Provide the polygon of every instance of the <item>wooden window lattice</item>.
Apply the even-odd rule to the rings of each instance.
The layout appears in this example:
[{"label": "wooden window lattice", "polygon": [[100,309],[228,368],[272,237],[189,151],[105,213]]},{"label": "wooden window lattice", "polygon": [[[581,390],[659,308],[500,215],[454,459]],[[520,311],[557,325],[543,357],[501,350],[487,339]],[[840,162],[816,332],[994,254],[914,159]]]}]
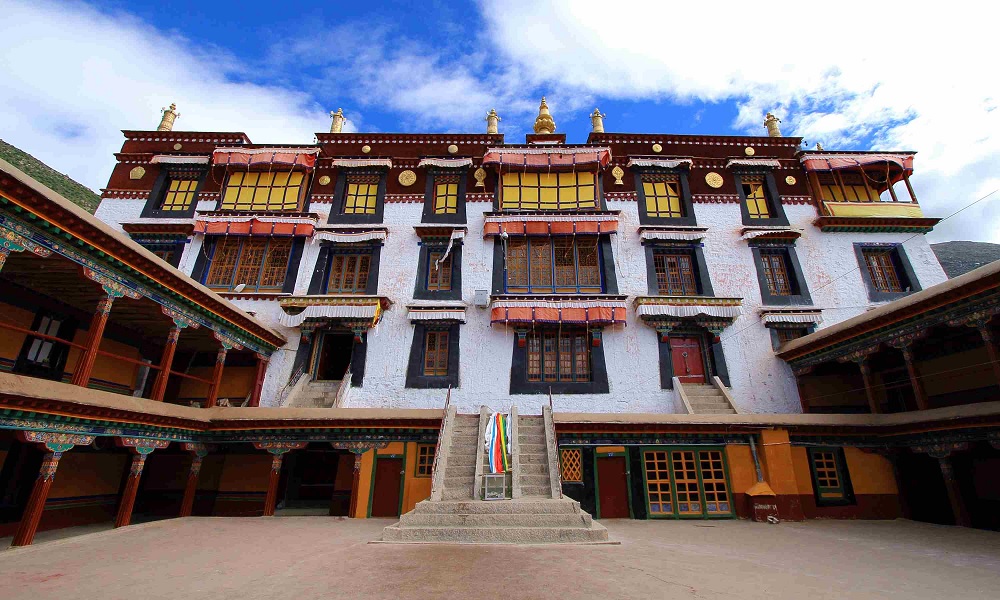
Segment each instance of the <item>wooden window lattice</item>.
[{"label": "wooden window lattice", "polygon": [[787,262],[787,258],[784,252],[761,252],[761,259],[769,292],[773,296],[785,296],[792,295],[792,288],[788,273]]},{"label": "wooden window lattice", "polygon": [[230,290],[241,284],[245,285],[245,291],[257,291],[263,289],[279,289],[283,287],[290,257],[291,239],[261,238],[242,238],[228,237],[217,242],[205,282],[206,286],[215,289]]},{"label": "wooden window lattice", "polygon": [[582,462],[582,450],[574,448],[572,449],[563,449],[560,451],[561,465],[561,478],[564,483],[577,483],[583,481]]},{"label": "wooden window lattice", "polygon": [[697,285],[693,269],[691,256],[684,254],[677,254],[655,253],[654,258],[654,269],[656,276],[659,294],[670,295],[698,295]]},{"label": "wooden window lattice", "polygon": [[672,483],[668,461],[668,451],[644,451],[644,458],[647,487],[647,497],[649,509],[652,515],[673,515],[674,509],[672,491]]},{"label": "wooden window lattice", "polygon": [[436,449],[434,445],[418,445],[416,471],[415,475],[418,477],[430,477],[433,473],[433,466],[435,458]]},{"label": "wooden window lattice", "polygon": [[880,292],[898,293],[903,291],[895,264],[893,260],[892,250],[864,250],[862,251],[874,288]]},{"label": "wooden window lattice", "polygon": [[449,253],[445,260],[438,262],[444,253],[443,251],[434,251],[428,253],[427,291],[448,291],[452,289],[452,259],[453,255]]},{"label": "wooden window lattice", "polygon": [[808,334],[808,329],[800,327],[780,327],[775,329],[779,343],[787,342],[804,336]]},{"label": "wooden window lattice", "polygon": [[167,191],[159,210],[172,212],[188,210],[192,205],[198,181],[194,179],[170,179]]},{"label": "wooden window lattice", "polygon": [[251,210],[256,211],[279,210],[298,210],[304,176],[301,172],[241,172],[231,172],[224,193],[220,208],[232,210]]},{"label": "wooden window lattice", "polygon": [[595,236],[577,236],[573,237],[535,238],[513,238],[508,242],[506,251],[507,291],[511,293],[600,293],[602,289],[600,266],[599,239]]},{"label": "wooden window lattice", "polygon": [[677,513],[681,516],[702,514],[701,495],[699,487],[695,459],[695,452],[691,450],[671,451],[671,458],[677,504]]},{"label": "wooden window lattice", "polygon": [[591,356],[588,334],[584,331],[574,330],[530,332],[527,339],[527,380],[534,382],[549,381],[580,382],[591,381],[591,370],[590,366]]},{"label": "wooden window lattice", "polygon": [[448,373],[448,351],[449,333],[446,331],[426,331],[424,363],[423,375],[428,376],[446,376]]},{"label": "wooden window lattice", "polygon": [[366,292],[371,265],[371,253],[334,253],[331,258],[330,274],[328,278],[326,294],[358,294]]},{"label": "wooden window lattice", "polygon": [[837,500],[846,498],[844,481],[841,472],[840,458],[836,450],[810,449],[810,457],[818,496],[825,500]]},{"label": "wooden window lattice", "polygon": [[644,177],[642,182],[645,201],[646,216],[657,218],[679,218],[684,216],[681,200],[679,179],[675,176],[668,176],[664,177]]},{"label": "wooden window lattice", "polygon": [[730,514],[731,510],[728,487],[722,454],[721,450],[699,450],[698,459],[704,493],[705,511],[706,515]]},{"label": "wooden window lattice", "polygon": [[348,177],[346,181],[343,213],[348,214],[374,215],[376,212],[380,175],[361,175]]}]

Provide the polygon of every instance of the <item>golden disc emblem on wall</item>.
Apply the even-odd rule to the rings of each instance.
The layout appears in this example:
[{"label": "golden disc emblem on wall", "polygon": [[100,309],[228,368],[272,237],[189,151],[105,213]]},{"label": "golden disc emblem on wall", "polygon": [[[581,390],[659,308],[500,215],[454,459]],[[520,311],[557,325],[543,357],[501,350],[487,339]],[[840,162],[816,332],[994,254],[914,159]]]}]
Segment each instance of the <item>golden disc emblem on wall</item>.
[{"label": "golden disc emblem on wall", "polygon": [[129,173],[130,179],[135,180],[141,179],[145,175],[146,171],[143,167],[137,166],[132,169]]},{"label": "golden disc emblem on wall", "polygon": [[654,153],[659,153],[662,151],[662,147],[659,143],[655,143],[652,145],[652,149]]},{"label": "golden disc emblem on wall", "polygon": [[751,156],[755,155],[755,152],[754,148],[747,146],[744,151],[747,156]]},{"label": "golden disc emblem on wall", "polygon": [[411,170],[404,170],[399,174],[398,179],[399,182],[402,186],[407,187],[414,184],[416,181],[417,177],[415,172]]},{"label": "golden disc emblem on wall", "polygon": [[790,175],[785,178],[786,183],[789,185],[795,185],[797,180],[796,179],[796,178]]},{"label": "golden disc emblem on wall", "polygon": [[331,182],[331,178],[327,175],[324,175],[319,178],[318,183],[323,186],[327,185]]},{"label": "golden disc emblem on wall", "polygon": [[707,184],[713,188],[720,188],[723,184],[724,181],[722,176],[716,172],[710,172],[705,176],[705,180]]}]

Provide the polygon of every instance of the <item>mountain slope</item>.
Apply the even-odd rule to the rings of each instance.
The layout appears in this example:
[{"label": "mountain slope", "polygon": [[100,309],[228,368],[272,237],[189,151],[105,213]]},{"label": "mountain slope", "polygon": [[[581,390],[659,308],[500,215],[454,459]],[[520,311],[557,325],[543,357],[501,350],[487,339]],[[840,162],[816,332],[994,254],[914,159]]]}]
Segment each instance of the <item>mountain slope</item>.
[{"label": "mountain slope", "polygon": [[1000,244],[982,242],[960,241],[952,241],[930,245],[949,278],[955,277],[992,262],[1000,259]]},{"label": "mountain slope", "polygon": [[48,166],[31,155],[0,139],[0,157],[25,173],[91,213],[95,211],[100,202],[100,196],[90,189]]}]

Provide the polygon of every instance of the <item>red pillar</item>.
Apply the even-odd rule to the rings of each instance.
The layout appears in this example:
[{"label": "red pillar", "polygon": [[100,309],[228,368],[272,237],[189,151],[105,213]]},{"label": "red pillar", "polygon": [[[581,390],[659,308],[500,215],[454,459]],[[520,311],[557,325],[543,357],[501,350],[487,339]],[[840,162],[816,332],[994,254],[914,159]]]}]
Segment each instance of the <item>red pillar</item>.
[{"label": "red pillar", "polygon": [[950,457],[938,457],[939,464],[941,469],[950,503],[955,519],[956,525],[966,527],[970,527],[971,523],[961,492],[958,482],[955,476]]},{"label": "red pillar", "polygon": [[985,321],[976,322],[976,326],[983,340],[994,374],[997,384],[1000,385],[1000,362],[998,362],[998,357],[996,347],[993,341],[993,337],[989,327],[989,323]]},{"label": "red pillar", "polygon": [[157,401],[162,401],[167,387],[170,372],[181,328],[175,325],[169,332],[167,340],[160,363],[160,367],[151,393],[151,399]]},{"label": "red pillar", "polygon": [[362,453],[354,452],[353,479],[349,512],[349,516],[353,518],[357,517],[357,511],[359,495],[360,480],[362,457]]},{"label": "red pillar", "polygon": [[880,410],[872,388],[870,367],[866,359],[861,359],[858,363],[862,374],[866,397],[872,414],[879,414]]},{"label": "red pillar", "polygon": [[812,371],[812,367],[801,368],[793,371],[796,382],[802,413],[806,414],[810,412],[810,407],[808,399],[805,392],[803,377]]},{"label": "red pillar", "polygon": [[193,458],[186,484],[179,516],[184,517],[191,516],[202,463],[202,457],[196,454],[192,456]]},{"label": "red pillar", "polygon": [[257,353],[257,367],[254,385],[249,402],[249,406],[254,407],[258,407],[260,403],[261,395],[268,362],[267,358]]},{"label": "red pillar", "polygon": [[212,382],[210,385],[204,405],[205,408],[215,407],[217,396],[222,376],[223,369],[227,353],[227,349],[223,346],[217,353],[217,359],[213,374]]},{"label": "red pillar", "polygon": [[109,315],[114,298],[110,293],[100,300],[91,321],[85,346],[73,374],[72,384],[85,387],[89,384],[93,367],[97,357],[97,353],[103,336],[103,332]]},{"label": "red pillar", "polygon": [[927,410],[929,406],[923,384],[916,371],[913,358],[912,350],[908,345],[902,349],[903,356],[914,394],[916,403],[918,410]]},{"label": "red pillar", "polygon": [[44,508],[62,453],[58,452],[47,452],[44,459],[27,505],[12,542],[11,546],[25,546],[31,544],[36,533]]},{"label": "red pillar", "polygon": [[119,506],[115,521],[115,528],[129,525],[131,521],[132,511],[142,472],[146,455],[141,453],[136,452],[132,457],[132,461],[129,476]]},{"label": "red pillar", "polygon": [[264,507],[263,516],[273,516],[275,511],[278,485],[279,481],[282,462],[285,451],[272,452],[272,465]]}]

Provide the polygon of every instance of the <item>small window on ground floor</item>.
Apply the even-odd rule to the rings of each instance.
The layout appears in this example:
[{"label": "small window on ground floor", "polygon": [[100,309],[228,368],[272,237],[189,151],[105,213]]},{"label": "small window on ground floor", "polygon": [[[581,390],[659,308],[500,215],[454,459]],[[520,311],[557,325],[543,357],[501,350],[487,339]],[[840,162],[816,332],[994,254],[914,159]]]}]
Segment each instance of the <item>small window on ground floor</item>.
[{"label": "small window on ground floor", "polygon": [[582,456],[582,450],[578,448],[569,448],[560,450],[561,480],[565,483],[578,483],[583,481]]},{"label": "small window on ground floor", "polygon": [[436,448],[434,445],[426,444],[422,444],[417,446],[417,452],[416,477],[431,477],[433,473],[433,467],[435,458]]},{"label": "small window on ground floor", "polygon": [[643,459],[648,509],[650,517],[695,517],[730,516],[732,511],[726,465],[722,449],[651,449],[643,451]]},{"label": "small window on ground floor", "polygon": [[809,448],[808,452],[811,472],[813,479],[816,502],[818,506],[847,504],[853,501],[846,465],[842,449],[838,448]]}]

